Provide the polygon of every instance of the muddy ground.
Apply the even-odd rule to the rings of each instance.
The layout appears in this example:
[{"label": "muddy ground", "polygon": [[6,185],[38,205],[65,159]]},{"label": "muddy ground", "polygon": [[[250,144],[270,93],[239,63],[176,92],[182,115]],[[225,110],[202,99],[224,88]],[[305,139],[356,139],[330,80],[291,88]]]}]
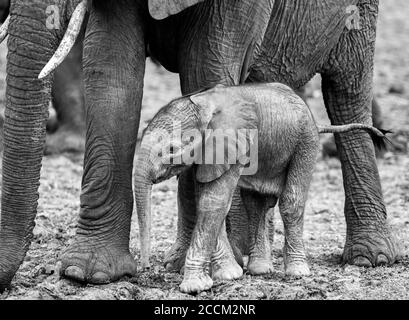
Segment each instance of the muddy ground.
[{"label": "muddy ground", "polygon": [[[58,278],[56,270],[57,259],[62,249],[67,247],[74,235],[79,203],[83,156],[70,154],[46,157],[43,164],[38,215],[34,241],[22,266],[14,279],[11,290],[1,295],[0,299],[409,299],[409,159],[407,153],[409,129],[409,7],[406,0],[381,1],[375,72],[376,94],[384,112],[385,128],[393,128],[400,145],[378,161],[390,223],[402,253],[402,259],[391,267],[368,269],[350,266],[342,267],[340,261],[346,232],[343,211],[344,198],[340,165],[337,159],[319,159],[314,176],[306,209],[305,228],[305,242],[312,273],[310,277],[299,280],[285,279],[282,260],[283,232],[280,216],[276,214],[277,229],[273,251],[275,271],[272,275],[263,277],[251,277],[247,275],[237,281],[216,283],[213,289],[196,297],[182,294],[177,289],[182,279],[180,275],[165,272],[162,266],[164,255],[174,241],[177,221],[176,204],[176,181],[172,180],[156,186],[153,195],[153,267],[151,272],[140,274],[134,278],[103,286],[84,286]],[[148,64],[143,109],[144,119],[149,119],[156,110],[170,99],[179,95],[178,77],[150,64]],[[311,107],[320,123],[328,122],[319,89],[319,79],[315,79],[309,90]],[[134,216],[130,247],[137,260],[139,253],[137,224]],[[4,46],[1,46],[1,65],[0,104],[4,104]]]}]

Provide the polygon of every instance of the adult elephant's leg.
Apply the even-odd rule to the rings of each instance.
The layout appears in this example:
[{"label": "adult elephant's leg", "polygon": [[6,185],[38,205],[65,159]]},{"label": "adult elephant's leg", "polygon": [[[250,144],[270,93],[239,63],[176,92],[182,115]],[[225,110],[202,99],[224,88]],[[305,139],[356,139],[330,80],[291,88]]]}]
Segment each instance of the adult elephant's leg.
[{"label": "adult elephant's leg", "polygon": [[[372,119],[373,125],[374,127],[383,129],[383,120],[382,111],[376,98],[372,98]],[[325,140],[323,144],[323,148],[322,153],[324,157],[338,157],[338,152],[336,147],[335,140],[333,136],[331,136]],[[385,151],[375,147],[375,150],[377,158],[382,158],[385,152]]]},{"label": "adult elephant's leg", "polygon": [[[246,1],[236,1],[233,6],[229,0],[213,2],[204,2],[192,9],[181,27],[182,33],[179,54],[179,69],[181,81],[182,93],[187,94],[222,83],[228,85],[239,84],[242,80],[242,75],[247,73],[243,69],[248,65],[255,53],[254,49],[261,43],[271,13],[272,1],[266,0],[254,2]],[[171,250],[171,254],[178,252],[180,262],[186,254],[184,243],[189,243],[193,225],[190,221],[195,221],[196,213],[193,178],[192,168],[184,173],[179,181],[179,190],[178,195],[179,201],[187,204],[179,207],[179,220],[190,223],[179,223],[178,235],[183,235],[183,241],[177,241]]]},{"label": "adult elephant's leg", "polygon": [[139,123],[145,63],[145,50],[142,19],[143,8],[139,8],[139,3],[131,0],[112,1],[108,12],[99,7],[99,2],[94,2],[90,16],[84,48],[84,68],[86,115],[87,130],[80,214],[75,240],[62,256],[62,274],[75,280],[96,283],[104,283],[115,280],[124,275],[136,273],[135,263],[129,251],[130,222],[133,207],[132,180],[132,166]]},{"label": "adult elephant's leg", "polygon": [[[382,194],[380,179],[375,157],[374,146],[369,135],[361,131],[355,131],[335,136],[342,165],[345,193],[345,213],[347,225],[347,234],[343,257],[344,262],[362,266],[374,266],[393,263],[396,258],[396,248],[387,223],[387,216]],[[361,30],[355,30],[343,35],[338,46],[331,55],[330,61],[323,76],[323,90],[325,102],[332,124],[340,124],[356,122],[372,124],[371,112],[374,44],[375,35],[374,26],[363,26]]]}]

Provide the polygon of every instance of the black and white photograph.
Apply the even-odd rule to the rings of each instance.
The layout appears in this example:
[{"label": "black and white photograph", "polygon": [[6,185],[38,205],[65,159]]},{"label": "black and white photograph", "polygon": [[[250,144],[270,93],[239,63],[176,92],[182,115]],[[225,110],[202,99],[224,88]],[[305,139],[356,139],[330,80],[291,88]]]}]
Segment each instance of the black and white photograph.
[{"label": "black and white photograph", "polygon": [[[291,300],[409,300],[409,1],[399,0],[0,0],[0,183],[1,189],[0,242],[0,300],[108,300],[157,301],[147,311],[158,319],[183,318],[193,314],[257,316],[257,301]],[[195,310],[166,304],[170,300],[201,303]]]}]

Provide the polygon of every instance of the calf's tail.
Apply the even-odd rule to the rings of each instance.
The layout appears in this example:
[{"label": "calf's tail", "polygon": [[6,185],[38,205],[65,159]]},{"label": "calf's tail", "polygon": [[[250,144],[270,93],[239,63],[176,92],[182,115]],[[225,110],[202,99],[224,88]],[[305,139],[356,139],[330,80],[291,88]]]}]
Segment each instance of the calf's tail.
[{"label": "calf's tail", "polygon": [[392,143],[386,136],[388,134],[393,132],[387,130],[380,129],[372,126],[363,124],[353,123],[354,124],[341,125],[317,126],[319,134],[326,133],[343,133],[348,132],[354,130],[362,130],[366,131],[370,134],[374,144],[379,150],[386,150],[386,143]]}]

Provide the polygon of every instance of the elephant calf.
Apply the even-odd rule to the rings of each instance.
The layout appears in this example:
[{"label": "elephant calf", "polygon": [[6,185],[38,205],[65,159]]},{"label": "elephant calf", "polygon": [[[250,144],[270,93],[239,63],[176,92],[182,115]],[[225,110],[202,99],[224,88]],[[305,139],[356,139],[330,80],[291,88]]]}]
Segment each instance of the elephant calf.
[{"label": "elephant calf", "polygon": [[367,130],[378,141],[383,141],[384,133],[375,128],[361,124],[342,126],[317,127],[308,106],[289,88],[279,83],[227,87],[219,85],[212,89],[175,100],[160,110],[144,132],[134,176],[136,201],[141,235],[141,253],[143,266],[149,266],[150,208],[152,184],[179,174],[191,165],[195,165],[196,186],[197,221],[186,257],[183,282],[180,287],[182,292],[193,293],[210,289],[213,283],[208,273],[211,265],[213,279],[229,280],[242,277],[242,269],[236,262],[225,231],[224,222],[230,208],[234,192],[238,186],[250,219],[249,232],[249,256],[248,269],[253,275],[272,271],[268,234],[265,229],[266,212],[278,202],[285,229],[284,262],[286,274],[300,276],[309,274],[303,242],[303,215],[308,190],[319,148],[319,133],[336,132],[340,133],[355,129]]}]

